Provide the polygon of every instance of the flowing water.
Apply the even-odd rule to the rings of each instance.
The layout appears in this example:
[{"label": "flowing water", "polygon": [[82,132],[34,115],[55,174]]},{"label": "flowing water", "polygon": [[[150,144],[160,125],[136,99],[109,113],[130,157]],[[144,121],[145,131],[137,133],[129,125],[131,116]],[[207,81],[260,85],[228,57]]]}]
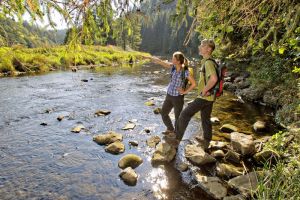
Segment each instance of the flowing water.
[{"label": "flowing water", "polygon": [[[165,96],[166,86],[169,80],[169,74],[159,66],[143,65],[142,67],[104,68],[98,71],[89,71],[81,70],[76,73],[68,72],[56,72],[43,75],[0,79],[0,199],[101,199],[105,200],[116,199],[209,199],[193,182],[189,172],[181,173],[176,169],[176,161],[166,165],[152,166],[150,161],[153,150],[147,146],[145,142],[148,137],[161,134],[164,129],[160,116],[153,113],[153,109],[162,105]],[[215,105],[213,115],[219,117],[222,123],[231,123],[246,131],[251,132],[253,123],[258,119],[266,119],[266,110],[250,104],[241,104],[231,100],[234,96],[226,93]],[[127,153],[134,153],[140,155],[145,162],[135,170],[139,176],[136,186],[127,186],[119,177],[118,160]],[[105,152],[104,147],[97,144],[92,140],[93,135],[106,132],[112,130],[124,134],[125,153],[118,155],[113,155]],[[199,129],[199,116],[195,115],[189,126],[185,138],[189,138],[190,134]],[[100,109],[107,109],[111,111],[111,115],[95,117],[94,112]],[[130,119],[138,125],[132,130],[128,131],[121,130]],[[71,129],[79,124],[83,124],[87,130],[72,134]],[[127,142],[133,140],[139,141],[139,147],[130,147]],[[145,102],[152,99],[155,103],[154,107],[145,106]],[[60,115],[68,116],[60,122],[56,118]],[[191,100],[194,94],[186,96],[186,101]],[[220,125],[216,125],[213,131],[217,132]],[[82,78],[89,82],[81,82]],[[151,133],[145,132],[146,127]],[[39,125],[44,122],[47,126]]]}]

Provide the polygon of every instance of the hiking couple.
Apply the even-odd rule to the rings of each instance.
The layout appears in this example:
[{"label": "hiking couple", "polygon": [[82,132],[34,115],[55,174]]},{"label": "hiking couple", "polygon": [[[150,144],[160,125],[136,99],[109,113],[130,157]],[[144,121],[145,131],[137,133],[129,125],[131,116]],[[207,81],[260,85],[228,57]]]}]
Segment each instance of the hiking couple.
[{"label": "hiking couple", "polygon": [[[213,104],[215,99],[214,94],[211,90],[217,83],[218,79],[215,63],[211,58],[212,52],[214,51],[215,47],[213,40],[206,39],[201,42],[199,49],[199,54],[203,56],[201,63],[200,77],[198,84],[198,97],[183,110],[184,99],[184,95],[191,91],[196,85],[194,78],[188,69],[188,61],[181,52],[175,52],[172,58],[172,62],[163,61],[155,57],[151,57],[152,61],[167,68],[171,68],[171,79],[167,91],[167,95],[164,101],[161,112],[163,122],[168,129],[162,133],[164,134],[176,137],[175,141],[173,142],[176,147],[178,146],[191,119],[197,112],[201,111],[201,119],[203,131],[203,138],[198,142],[206,151],[212,138],[212,125],[210,120]],[[175,118],[175,128],[169,116],[169,114],[173,107],[174,108]],[[185,87],[187,81],[190,81],[189,87]]]}]

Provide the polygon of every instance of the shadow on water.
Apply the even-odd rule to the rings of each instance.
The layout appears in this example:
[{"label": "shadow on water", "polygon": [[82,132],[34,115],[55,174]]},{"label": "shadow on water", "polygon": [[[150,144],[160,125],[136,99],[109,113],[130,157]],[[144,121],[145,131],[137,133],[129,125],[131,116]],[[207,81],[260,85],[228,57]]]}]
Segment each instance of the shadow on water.
[{"label": "shadow on water", "polygon": [[[5,78],[0,78],[0,130],[0,193],[1,199],[148,199],[210,199],[200,189],[196,187],[189,172],[179,172],[175,167],[180,159],[180,155],[171,164],[156,166],[152,166],[150,161],[154,150],[146,146],[146,139],[153,135],[160,135],[164,129],[160,116],[153,114],[153,109],[162,105],[165,96],[166,86],[169,80],[169,73],[160,67],[148,64],[141,67],[121,67],[99,68],[94,71],[62,72],[55,72],[40,76]],[[235,98],[231,94],[227,94],[218,101],[212,115],[219,117],[222,122],[237,125],[243,130],[250,131],[253,122],[257,119],[263,118],[265,113],[253,106],[247,104],[241,105],[229,99]],[[145,162],[135,170],[140,175],[136,186],[128,186],[121,181],[119,177],[118,161],[124,154],[133,153],[140,155]],[[125,153],[118,155],[112,155],[105,152],[104,147],[92,142],[93,135],[106,132],[111,130],[124,134]],[[196,115],[187,130],[186,138],[199,129],[199,116]],[[128,131],[121,130],[128,121],[136,118],[136,126],[134,130]],[[111,111],[110,115],[103,117],[95,117],[94,112],[99,109],[107,109]],[[78,124],[83,124],[87,130],[76,134],[69,131]],[[128,145],[129,140],[138,140],[140,145],[136,148]],[[157,104],[153,107],[148,107],[143,104],[150,99]],[[60,115],[68,116],[60,122],[55,119]],[[193,98],[195,94],[187,96],[186,101]],[[48,126],[40,126],[43,121]],[[150,133],[143,131],[146,127]],[[220,127],[216,126],[214,132]]]}]

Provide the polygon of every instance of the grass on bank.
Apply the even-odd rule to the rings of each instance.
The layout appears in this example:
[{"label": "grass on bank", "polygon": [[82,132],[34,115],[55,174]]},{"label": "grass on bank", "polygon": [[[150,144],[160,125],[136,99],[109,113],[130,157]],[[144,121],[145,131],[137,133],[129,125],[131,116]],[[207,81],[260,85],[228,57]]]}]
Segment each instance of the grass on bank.
[{"label": "grass on bank", "polygon": [[65,69],[76,65],[88,65],[111,66],[115,64],[119,64],[128,63],[131,57],[134,61],[138,60],[142,60],[142,55],[149,55],[141,52],[133,51],[123,51],[121,48],[113,46],[79,46],[75,48],[77,49],[72,49],[68,46],[61,46],[46,48],[27,48],[20,46],[16,46],[14,47],[0,47],[0,73],[9,73],[13,74],[16,72],[25,72],[29,73],[44,72],[57,69]]},{"label": "grass on bank", "polygon": [[[259,184],[257,190],[254,195],[254,199],[265,200],[272,200],[274,199],[283,200],[287,199],[292,200],[300,200],[300,140],[299,129],[295,131],[280,132],[274,135],[270,141],[266,145],[264,149],[272,150],[279,154],[280,158],[275,165],[267,162],[264,165],[263,169],[265,176],[260,178],[259,179]],[[291,142],[291,137],[293,139]]]}]

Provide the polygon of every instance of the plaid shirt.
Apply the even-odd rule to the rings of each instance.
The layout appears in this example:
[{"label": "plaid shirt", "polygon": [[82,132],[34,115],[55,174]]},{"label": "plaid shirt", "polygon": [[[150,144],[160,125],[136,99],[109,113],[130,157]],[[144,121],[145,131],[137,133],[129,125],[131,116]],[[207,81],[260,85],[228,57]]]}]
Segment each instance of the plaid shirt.
[{"label": "plaid shirt", "polygon": [[[168,94],[172,96],[179,96],[180,94],[177,89],[177,88],[181,88],[183,83],[182,78],[182,68],[178,73],[176,70],[175,66],[173,65],[171,69],[171,80],[168,86],[167,93]],[[187,69],[185,72],[185,77],[187,77],[189,76],[189,72]]]}]

